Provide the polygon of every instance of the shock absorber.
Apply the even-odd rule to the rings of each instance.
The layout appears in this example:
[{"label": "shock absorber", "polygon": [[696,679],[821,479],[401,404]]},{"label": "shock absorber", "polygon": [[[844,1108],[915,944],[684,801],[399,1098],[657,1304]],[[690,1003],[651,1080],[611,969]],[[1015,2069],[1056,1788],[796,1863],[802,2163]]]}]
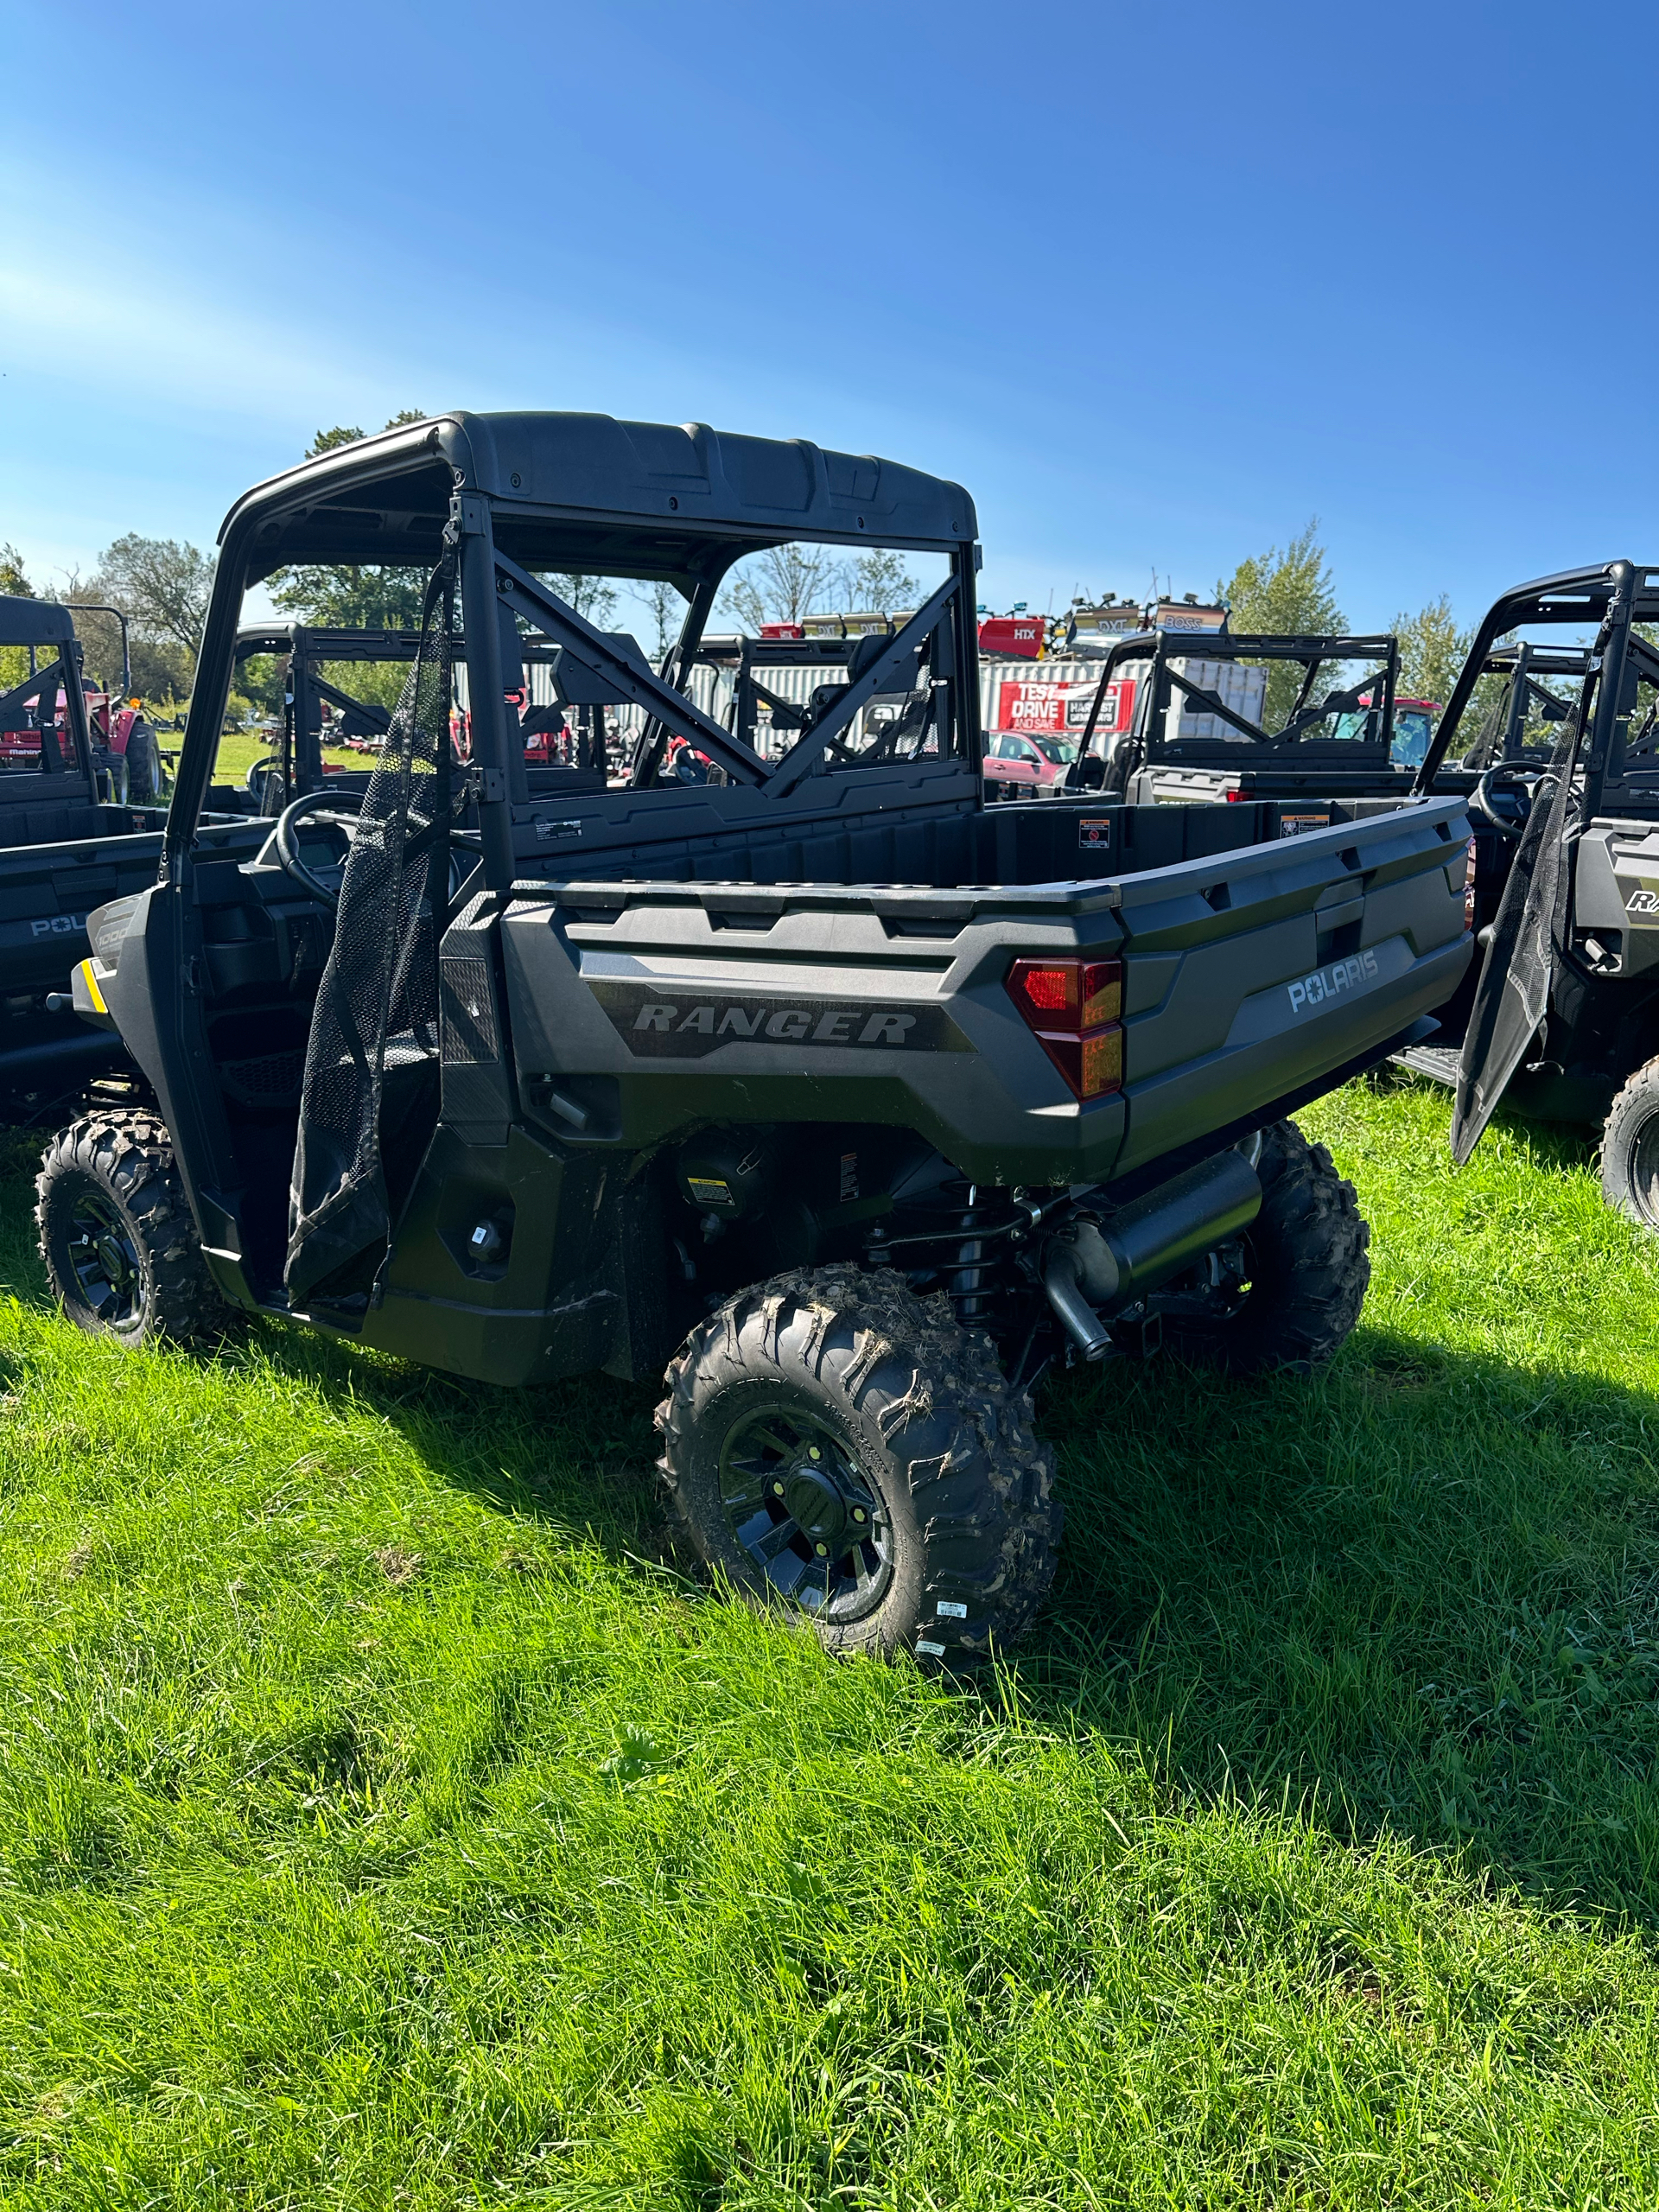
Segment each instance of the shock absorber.
[{"label": "shock absorber", "polygon": [[943,1286],[963,1328],[985,1329],[989,1325],[1000,1253],[995,1244],[988,1248],[982,1231],[995,1225],[990,1209],[979,1205],[977,1186],[970,1184],[955,1225],[963,1237],[953,1257],[944,1264]]},{"label": "shock absorber", "polygon": [[901,1217],[928,1219],[931,1225],[892,1236],[885,1226],[878,1228],[867,1247],[867,1261],[873,1267],[896,1267],[907,1273],[920,1290],[943,1289],[964,1328],[991,1329],[997,1294],[1007,1286],[1014,1254],[1009,1232],[1024,1225],[1024,1211],[1011,1219],[1005,1193],[996,1192],[997,1204],[982,1204],[977,1186],[956,1179],[930,1194],[946,1202],[923,1213],[906,1208]]}]

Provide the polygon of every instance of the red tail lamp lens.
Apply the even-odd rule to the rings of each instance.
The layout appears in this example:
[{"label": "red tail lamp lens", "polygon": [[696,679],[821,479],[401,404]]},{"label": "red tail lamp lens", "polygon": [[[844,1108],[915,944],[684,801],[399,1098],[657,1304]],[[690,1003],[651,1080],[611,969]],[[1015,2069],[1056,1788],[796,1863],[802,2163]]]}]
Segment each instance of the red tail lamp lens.
[{"label": "red tail lamp lens", "polygon": [[1008,980],[1008,988],[1025,1018],[1039,1029],[1085,1030],[1120,1018],[1122,967],[1116,962],[1061,958],[1051,961],[1016,960]]},{"label": "red tail lamp lens", "polygon": [[1047,960],[1016,960],[1007,980],[1009,995],[1075,1095],[1084,1101],[1118,1090],[1122,1082],[1122,963],[1064,957]]}]

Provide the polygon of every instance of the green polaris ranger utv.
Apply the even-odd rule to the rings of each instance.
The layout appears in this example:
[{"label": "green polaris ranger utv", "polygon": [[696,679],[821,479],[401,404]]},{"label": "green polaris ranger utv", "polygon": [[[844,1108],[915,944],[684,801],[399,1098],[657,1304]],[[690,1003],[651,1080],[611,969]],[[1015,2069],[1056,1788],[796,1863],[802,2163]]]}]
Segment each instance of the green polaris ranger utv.
[{"label": "green polaris ranger utv", "polygon": [[[976,518],[963,488],[887,461],[792,443],[580,415],[454,413],[334,450],[249,492],[228,515],[158,881],[94,914],[76,1005],[122,1035],[149,1088],[128,1111],[83,1113],[48,1149],[39,1186],[39,1232],[54,1286],[75,1320],[130,1343],[210,1333],[233,1308],[266,1313],[493,1384],[550,1384],[588,1370],[665,1381],[661,1468],[696,1544],[738,1586],[788,1604],[832,1646],[956,1660],[1024,1630],[1052,1575],[1060,1516],[1030,1394],[1047,1363],[1173,1352],[1243,1373],[1325,1360],[1354,1325],[1367,1282],[1366,1231],[1351,1189],[1287,1118],[1299,1105],[1417,1039],[1465,968],[1464,813],[1455,799],[1334,812],[1329,828],[1285,841],[1272,807],[1130,806],[1088,797],[1020,810],[983,804],[976,638]],[[298,794],[251,855],[220,855],[197,834],[244,594],[289,563],[380,562],[425,569],[424,618],[366,789]],[[735,563],[798,543],[900,550],[925,572],[921,606],[897,631],[861,639],[762,754],[753,684],[718,722],[690,695],[706,624]],[[654,671],[626,638],[596,630],[547,579],[573,574],[673,587],[685,605],[682,632]],[[527,655],[556,650],[564,696],[607,702],[605,762],[538,763],[526,756]]]}]

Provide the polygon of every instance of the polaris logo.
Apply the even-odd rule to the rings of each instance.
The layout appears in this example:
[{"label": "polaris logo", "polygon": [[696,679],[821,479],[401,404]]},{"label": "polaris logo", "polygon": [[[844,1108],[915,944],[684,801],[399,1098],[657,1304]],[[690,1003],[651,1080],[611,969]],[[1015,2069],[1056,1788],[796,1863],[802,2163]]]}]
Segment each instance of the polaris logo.
[{"label": "polaris logo", "polygon": [[643,1057],[695,1058],[727,1046],[749,1045],[802,1049],[965,1051],[972,1048],[943,1007],[873,1003],[836,1003],[823,1000],[728,993],[693,993],[679,984],[599,976],[583,978],[632,1055]]},{"label": "polaris logo", "polygon": [[55,936],[72,935],[85,931],[87,917],[84,914],[67,914],[33,919],[29,925],[32,938],[37,940]]},{"label": "polaris logo", "polygon": [[1631,916],[1659,915],[1659,889],[1644,887],[1628,892],[1625,903],[1628,914]]},{"label": "polaris logo", "polygon": [[1379,966],[1375,951],[1366,950],[1319,969],[1287,986],[1292,1011],[1300,1014],[1322,1005],[1343,993],[1354,991],[1378,976]]}]

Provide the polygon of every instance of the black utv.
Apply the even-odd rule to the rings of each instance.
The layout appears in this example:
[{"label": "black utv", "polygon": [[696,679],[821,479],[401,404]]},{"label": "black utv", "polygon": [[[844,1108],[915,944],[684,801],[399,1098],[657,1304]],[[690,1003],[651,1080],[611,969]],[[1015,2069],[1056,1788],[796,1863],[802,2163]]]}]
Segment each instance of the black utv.
[{"label": "black utv", "polygon": [[[453,415],[340,448],[249,493],[229,514],[158,883],[95,914],[76,1003],[124,1038],[150,1089],[128,1112],[86,1114],[48,1150],[39,1224],[50,1276],[71,1316],[130,1342],[210,1332],[230,1307],[266,1312],[483,1382],[546,1384],[592,1368],[639,1379],[664,1371],[662,1471],[696,1544],[736,1585],[788,1601],[834,1646],[956,1658],[1024,1630],[1052,1574],[1059,1513],[1029,1393],[1046,1362],[1174,1351],[1241,1372],[1325,1360],[1354,1325],[1367,1281],[1366,1232],[1351,1188],[1286,1117],[1300,1104],[1414,1039],[1463,973],[1465,821],[1456,800],[1402,805],[1285,842],[1271,807],[1132,807],[1088,798],[1018,810],[982,804],[975,614],[976,519],[962,488],[887,461],[793,443],[574,415]],[[290,563],[380,563],[425,569],[425,618],[365,791],[300,793],[250,857],[218,854],[196,834],[244,591]],[[798,542],[899,550],[928,571],[923,605],[897,632],[863,639],[760,753],[755,683],[722,724],[690,696],[706,626],[734,563]],[[546,579],[574,574],[675,586],[687,613],[659,672],[584,619]],[[569,696],[607,701],[608,767],[526,760],[527,658],[552,648]],[[688,785],[671,764],[689,748],[709,772]]]},{"label": "black utv", "polygon": [[[142,775],[131,774],[132,760],[100,742],[89,715],[73,609],[53,601],[0,596],[0,643],[28,665],[0,694],[0,1112],[37,1120],[56,1111],[100,1071],[130,1068],[118,1037],[94,1033],[73,1017],[69,978],[88,950],[87,915],[123,893],[143,889],[156,879],[167,809],[156,793],[158,760],[151,732]],[[212,816],[198,823],[200,838],[229,854],[254,852],[270,831],[253,831],[245,820],[257,806],[245,790],[213,791]]]},{"label": "black utv", "polygon": [[[1484,953],[1454,1070],[1453,1156],[1466,1160],[1502,1099],[1537,1117],[1599,1126],[1601,1183],[1608,1202],[1650,1230],[1659,1231],[1659,657],[1649,628],[1659,618],[1659,569],[1620,560],[1529,582],[1503,594],[1483,619],[1416,780],[1422,793],[1466,784],[1478,835],[1471,913]],[[1569,635],[1554,646],[1518,634],[1539,629]],[[1471,712],[1483,688],[1492,694],[1478,728]]]},{"label": "black utv", "polygon": [[[1608,1202],[1648,1229],[1659,1230],[1659,655],[1649,633],[1659,611],[1659,571],[1624,560],[1537,581],[1506,592],[1486,614],[1426,749],[1402,741],[1393,640],[1223,637],[1205,641],[1208,688],[1195,677],[1190,641],[1152,635],[1116,641],[1099,686],[1090,728],[1113,731],[1116,689],[1135,691],[1133,713],[1108,758],[1085,750],[1081,772],[1107,796],[1272,800],[1284,830],[1326,825],[1336,798],[1394,805],[1402,791],[1463,799],[1471,818],[1468,916],[1485,958],[1436,1013],[1438,1033],[1395,1056],[1402,1065],[1456,1089],[1452,1152],[1466,1160],[1500,1100],[1527,1116],[1599,1128],[1603,1189]],[[1263,669],[1300,662],[1308,671],[1296,700],[1271,734],[1215,695],[1216,667],[1243,658]],[[1363,646],[1376,653],[1372,672],[1322,694],[1314,672]]]}]

